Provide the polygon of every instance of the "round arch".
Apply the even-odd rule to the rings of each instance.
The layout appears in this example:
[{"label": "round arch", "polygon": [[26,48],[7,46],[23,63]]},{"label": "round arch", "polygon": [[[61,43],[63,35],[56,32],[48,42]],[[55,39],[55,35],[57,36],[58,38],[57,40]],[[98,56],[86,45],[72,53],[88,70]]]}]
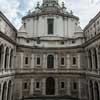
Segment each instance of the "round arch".
[{"label": "round arch", "polygon": [[55,95],[55,82],[54,78],[50,77],[48,79],[47,77],[46,84],[46,95]]},{"label": "round arch", "polygon": [[7,86],[7,82],[5,82],[3,86],[2,96],[2,100],[6,100],[6,96]]}]

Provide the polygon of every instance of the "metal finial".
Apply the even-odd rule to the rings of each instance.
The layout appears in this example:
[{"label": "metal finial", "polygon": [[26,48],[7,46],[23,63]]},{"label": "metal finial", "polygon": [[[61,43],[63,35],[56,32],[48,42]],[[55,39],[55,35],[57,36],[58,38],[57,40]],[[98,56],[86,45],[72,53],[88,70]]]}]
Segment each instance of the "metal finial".
[{"label": "metal finial", "polygon": [[64,9],[65,6],[64,2],[62,2],[62,6]]},{"label": "metal finial", "polygon": [[32,11],[28,10],[28,14],[32,13],[30,12]]},{"label": "metal finial", "polygon": [[37,6],[39,9],[40,5],[40,2],[37,2]]},{"label": "metal finial", "polygon": [[71,9],[70,14],[73,15],[73,11]]}]

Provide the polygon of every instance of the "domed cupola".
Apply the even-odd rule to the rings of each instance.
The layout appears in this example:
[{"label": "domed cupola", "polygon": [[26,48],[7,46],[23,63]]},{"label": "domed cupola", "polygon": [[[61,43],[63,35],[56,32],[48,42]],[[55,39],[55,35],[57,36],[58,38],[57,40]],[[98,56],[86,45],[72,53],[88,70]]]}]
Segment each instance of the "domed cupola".
[{"label": "domed cupola", "polygon": [[43,0],[43,5],[42,3],[41,10],[44,12],[54,12],[57,11],[55,12],[59,11],[60,7],[58,3],[58,0]]},{"label": "domed cupola", "polygon": [[53,1],[58,3],[58,0],[43,0],[43,3]]}]

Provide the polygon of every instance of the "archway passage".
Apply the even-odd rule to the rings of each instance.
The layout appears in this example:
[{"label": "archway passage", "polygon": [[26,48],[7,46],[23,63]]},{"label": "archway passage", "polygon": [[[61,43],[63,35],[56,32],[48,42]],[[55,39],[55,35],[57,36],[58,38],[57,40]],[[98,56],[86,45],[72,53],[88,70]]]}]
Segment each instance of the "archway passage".
[{"label": "archway passage", "polygon": [[55,93],[55,81],[52,77],[48,77],[50,78],[47,78],[46,83],[46,95],[54,95]]}]

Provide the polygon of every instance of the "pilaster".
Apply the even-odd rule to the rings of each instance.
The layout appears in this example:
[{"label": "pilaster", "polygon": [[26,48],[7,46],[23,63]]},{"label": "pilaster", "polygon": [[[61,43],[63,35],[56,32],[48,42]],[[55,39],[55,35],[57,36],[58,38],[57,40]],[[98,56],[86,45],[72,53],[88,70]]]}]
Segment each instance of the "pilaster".
[{"label": "pilaster", "polygon": [[42,95],[46,95],[46,80],[47,79],[43,78],[42,83]]},{"label": "pilaster", "polygon": [[58,80],[59,79],[55,78],[55,95],[58,95]]}]

